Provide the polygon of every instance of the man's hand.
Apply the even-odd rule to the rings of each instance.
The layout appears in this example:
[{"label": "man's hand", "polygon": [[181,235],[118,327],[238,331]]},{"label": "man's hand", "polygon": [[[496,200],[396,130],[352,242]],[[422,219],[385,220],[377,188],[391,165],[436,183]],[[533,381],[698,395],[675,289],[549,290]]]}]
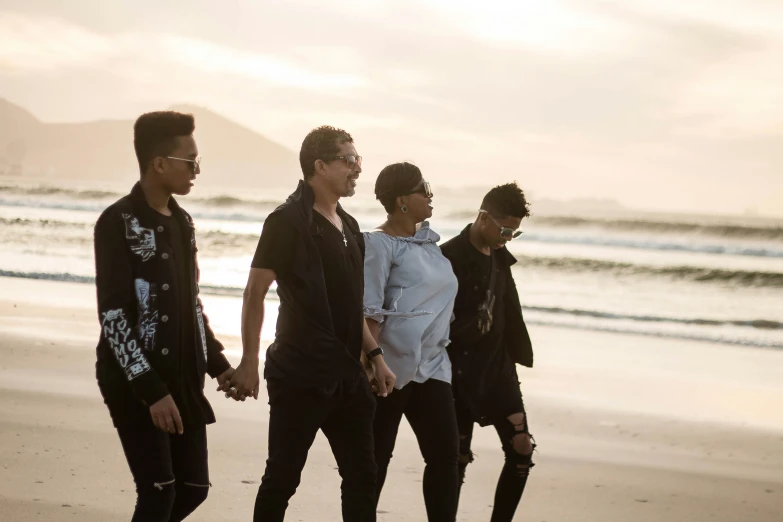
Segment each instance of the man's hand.
[{"label": "man's hand", "polygon": [[158,401],[150,407],[150,413],[154,424],[158,429],[171,434],[183,434],[184,430],[183,424],[177,407],[170,393]]},{"label": "man's hand", "polygon": [[228,392],[231,386],[230,379],[235,371],[234,367],[231,367],[215,378],[218,383],[217,391]]},{"label": "man's hand", "polygon": [[378,390],[378,386],[377,385],[373,367],[370,362],[366,357],[365,353],[361,353],[360,362],[371,386],[373,393],[377,394]]},{"label": "man's hand", "polygon": [[374,392],[381,397],[385,397],[393,391],[396,377],[387,365],[382,355],[378,355],[370,360],[370,364],[372,368],[373,376],[371,382]]},{"label": "man's hand", "polygon": [[229,388],[226,392],[226,396],[238,401],[243,401],[250,396],[257,400],[260,386],[259,369],[259,360],[249,360],[243,358],[238,366],[229,380]]}]

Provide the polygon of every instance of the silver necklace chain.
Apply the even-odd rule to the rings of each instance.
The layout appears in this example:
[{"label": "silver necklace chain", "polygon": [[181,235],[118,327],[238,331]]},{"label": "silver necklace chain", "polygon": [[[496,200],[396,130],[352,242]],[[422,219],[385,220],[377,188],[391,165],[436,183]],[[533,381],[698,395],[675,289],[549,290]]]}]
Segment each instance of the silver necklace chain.
[{"label": "silver necklace chain", "polygon": [[340,220],[340,227],[333,221],[331,217],[326,214],[320,207],[317,203],[314,203],[316,210],[333,224],[338,231],[342,234],[344,244],[347,248],[347,239],[344,230],[344,224],[341,217],[337,216]]}]

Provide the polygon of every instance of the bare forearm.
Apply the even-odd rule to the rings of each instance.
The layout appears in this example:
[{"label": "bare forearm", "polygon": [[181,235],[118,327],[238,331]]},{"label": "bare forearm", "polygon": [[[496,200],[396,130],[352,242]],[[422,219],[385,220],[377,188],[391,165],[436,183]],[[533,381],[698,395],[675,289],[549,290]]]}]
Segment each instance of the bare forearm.
[{"label": "bare forearm", "polygon": [[380,326],[378,322],[372,319],[366,318],[363,331],[363,342],[361,358],[361,362],[367,373],[374,392],[380,396],[385,397],[393,391],[395,379],[394,375],[385,362],[383,354],[376,352],[373,357],[368,357],[368,354],[379,348],[378,339],[379,338]]},{"label": "bare forearm", "polygon": [[261,333],[264,317],[264,298],[255,296],[246,293],[243,298],[242,319],[242,325],[241,330],[243,350],[242,360],[258,361],[260,351]]},{"label": "bare forearm", "polygon": [[366,317],[363,328],[363,339],[362,350],[365,354],[377,348],[378,347],[378,343],[380,327],[379,323],[373,319],[367,318]]}]

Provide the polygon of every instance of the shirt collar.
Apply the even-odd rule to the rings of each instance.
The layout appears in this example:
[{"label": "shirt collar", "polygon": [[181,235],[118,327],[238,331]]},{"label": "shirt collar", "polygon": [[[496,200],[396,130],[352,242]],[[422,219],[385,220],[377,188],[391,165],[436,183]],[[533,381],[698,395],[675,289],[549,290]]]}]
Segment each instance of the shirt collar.
[{"label": "shirt collar", "polygon": [[[303,216],[308,227],[312,226],[315,197],[312,187],[305,180],[300,180],[296,190],[287,199],[286,203],[296,205],[301,215]],[[356,235],[359,231],[354,226],[352,221],[339,203],[337,205],[337,212],[349,229]]]},{"label": "shirt collar", "polygon": [[430,242],[437,243],[441,239],[439,235],[431,229],[428,221],[423,221],[413,237],[416,241],[425,242]]},{"label": "shirt collar", "polygon": [[[147,203],[140,181],[135,183],[130,193],[130,197],[135,207],[148,216],[153,216],[158,213]],[[174,197],[170,195],[168,204],[168,208],[172,211],[172,215],[176,215],[179,216],[183,211]]]}]

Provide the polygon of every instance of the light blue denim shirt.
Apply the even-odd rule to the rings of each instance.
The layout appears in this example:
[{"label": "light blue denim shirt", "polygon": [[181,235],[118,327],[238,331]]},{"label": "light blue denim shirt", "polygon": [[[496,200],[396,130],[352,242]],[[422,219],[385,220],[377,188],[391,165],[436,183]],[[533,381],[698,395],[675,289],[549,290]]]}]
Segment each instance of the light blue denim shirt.
[{"label": "light blue denim shirt", "polygon": [[451,383],[451,365],[446,349],[449,342],[449,331],[458,284],[450,263],[442,254],[437,244],[441,237],[430,229],[428,222],[424,222],[414,237],[393,237],[377,230],[364,234],[366,244],[364,310],[365,316],[380,322],[379,344],[385,352],[384,359],[396,376],[395,387],[399,389],[412,381],[421,383],[431,378]]}]

